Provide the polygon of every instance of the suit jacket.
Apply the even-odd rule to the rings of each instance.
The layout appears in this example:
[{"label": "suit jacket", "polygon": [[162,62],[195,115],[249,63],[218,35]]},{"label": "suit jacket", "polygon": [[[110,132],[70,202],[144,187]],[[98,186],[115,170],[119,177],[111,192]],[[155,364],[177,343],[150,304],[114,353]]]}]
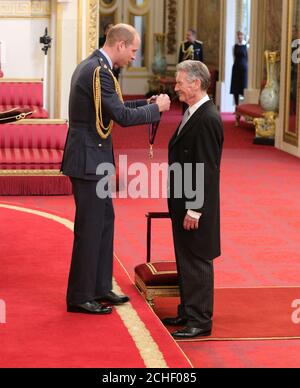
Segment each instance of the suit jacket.
[{"label": "suit jacket", "polygon": [[[196,163],[204,163],[204,204],[202,208],[194,209],[189,209],[202,213],[199,223],[199,230],[188,232],[194,236],[188,242],[194,244],[200,256],[206,259],[212,259],[220,256],[220,196],[219,192],[220,178],[220,167],[223,143],[223,125],[219,114],[213,102],[209,101],[204,104],[196,111],[183,128],[178,136],[176,131],[170,141],[169,146],[169,166],[177,162],[183,167],[185,163],[190,163],[193,167],[191,184],[195,190],[195,182],[197,178],[196,173]],[[184,187],[183,189],[183,198],[175,198],[174,191],[175,178],[171,173],[170,183],[170,197],[168,201],[169,209],[172,220],[182,232],[184,235],[183,222],[184,218],[187,212],[186,203],[190,201],[184,194]],[[185,177],[183,172],[183,183]]]},{"label": "suit jacket", "polygon": [[93,75],[96,68],[101,65],[101,71],[100,73],[101,85],[102,108],[104,125],[107,126],[111,119],[123,127],[150,123],[160,121],[160,115],[157,104],[147,105],[147,100],[130,101],[124,104],[120,100],[116,92],[113,79],[108,69],[109,64],[106,58],[99,50],[95,50],[89,57],[78,65],[72,77],[69,104],[69,129],[65,147],[64,155],[61,169],[65,175],[75,178],[90,180],[98,180],[101,178],[96,175],[97,166],[101,163],[114,163],[112,139],[111,135],[104,141],[97,132],[96,125],[96,115],[94,103],[93,88]]},{"label": "suit jacket", "polygon": [[[197,60],[203,62],[204,60],[203,48],[203,44],[201,41],[197,40],[193,43],[186,41],[182,42],[180,49],[179,56],[179,63],[180,63],[185,60]],[[187,58],[186,59],[186,55],[184,52],[192,45],[193,47],[193,54]]]}]

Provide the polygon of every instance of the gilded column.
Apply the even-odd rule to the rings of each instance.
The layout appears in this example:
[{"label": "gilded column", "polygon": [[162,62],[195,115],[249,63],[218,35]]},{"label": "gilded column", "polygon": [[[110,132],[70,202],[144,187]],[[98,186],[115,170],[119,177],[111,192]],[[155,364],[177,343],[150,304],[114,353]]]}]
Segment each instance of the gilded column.
[{"label": "gilded column", "polygon": [[99,0],[87,0],[87,21],[86,25],[87,47],[87,56],[91,54],[98,46],[99,26]]},{"label": "gilded column", "polygon": [[250,45],[248,53],[248,87],[245,91],[245,102],[250,103],[258,103],[261,86],[262,81],[264,72],[264,67],[265,27],[264,23],[266,4],[266,0],[251,0],[251,15],[250,38]]},{"label": "gilded column", "polygon": [[167,1],[168,13],[168,24],[167,22],[168,27],[167,32],[168,30],[167,37],[167,46],[168,54],[173,55],[173,54],[177,54],[177,46],[176,48],[177,38],[176,33],[177,33],[176,29],[177,23],[178,7],[177,0],[169,0]]},{"label": "gilded column", "polygon": [[236,31],[240,31],[244,32],[243,29],[243,0],[236,0],[237,2],[236,7]]}]

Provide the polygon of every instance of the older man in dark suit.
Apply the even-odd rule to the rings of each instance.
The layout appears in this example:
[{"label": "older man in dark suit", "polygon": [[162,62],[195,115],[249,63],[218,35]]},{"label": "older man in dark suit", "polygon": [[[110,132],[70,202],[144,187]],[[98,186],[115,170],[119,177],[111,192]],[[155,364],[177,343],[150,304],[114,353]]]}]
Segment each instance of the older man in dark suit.
[{"label": "older man in dark suit", "polygon": [[[172,137],[169,144],[169,162],[170,168],[176,164],[182,166],[183,176],[183,195],[179,198],[178,175],[170,173],[170,188],[169,209],[172,222],[174,243],[180,286],[181,303],[178,309],[178,316],[174,318],[166,318],[163,322],[167,325],[184,326],[184,328],[173,333],[174,338],[179,339],[192,338],[198,336],[207,336],[211,334],[212,326],[214,290],[214,279],[213,260],[220,255],[220,206],[219,192],[220,166],[223,142],[223,125],[219,114],[213,102],[209,99],[207,92],[210,82],[210,72],[202,62],[189,60],[177,65],[176,90],[181,101],[186,102],[189,107],[184,116],[181,124]],[[201,176],[200,169],[196,168],[204,164],[204,182]],[[188,178],[184,166],[190,166],[192,170]],[[186,194],[195,191],[194,201]],[[204,200],[200,201],[202,188],[204,193]]]},{"label": "older man in dark suit", "polygon": [[96,194],[97,184],[100,179],[105,177],[96,175],[97,167],[104,163],[114,164],[113,150],[111,132],[114,121],[123,126],[129,126],[156,122],[160,120],[160,113],[169,109],[171,101],[167,95],[159,95],[153,104],[146,100],[123,103],[120,87],[112,71],[114,66],[123,67],[128,65],[135,57],[141,41],[137,31],[130,25],[120,24],[115,26],[109,31],[105,45],[101,50],[97,50],[77,67],[72,77],[69,106],[69,118],[70,124],[62,166],[63,173],[71,178],[76,206],[74,241],[71,267],[70,271],[67,298],[67,311],[72,312],[95,314],[109,314],[113,309],[106,304],[115,305],[125,303],[130,299],[126,296],[116,295],[112,290],[114,218],[112,199],[109,195],[105,198]]}]

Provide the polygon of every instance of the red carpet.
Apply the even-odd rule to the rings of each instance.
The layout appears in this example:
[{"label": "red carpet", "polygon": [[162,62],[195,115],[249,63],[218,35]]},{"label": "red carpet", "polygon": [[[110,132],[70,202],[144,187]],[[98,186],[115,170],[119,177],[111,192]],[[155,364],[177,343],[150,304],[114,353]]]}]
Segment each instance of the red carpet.
[{"label": "red carpet", "polygon": [[[189,363],[162,325],[159,320],[155,319],[152,312],[133,286],[118,262],[115,263],[115,276],[122,291],[131,294],[133,308],[122,306],[118,315],[116,311],[111,315],[94,317],[77,314],[66,314],[65,309],[65,291],[71,251],[72,233],[64,226],[36,215],[0,208],[0,215],[2,224],[0,245],[1,257],[0,288],[0,299],[5,300],[7,312],[6,324],[0,324],[0,351],[1,367],[122,367],[141,367],[164,364],[173,367],[189,367]],[[135,332],[135,338],[130,334],[126,325],[126,315],[134,319],[135,327],[130,326]],[[147,347],[153,350],[153,355],[147,354]],[[145,354],[137,347],[143,345]]]},{"label": "red carpet", "polygon": [[199,368],[299,368],[300,364],[299,358],[300,352],[300,340],[290,340],[288,341],[254,341],[208,342],[180,343],[181,348],[189,357],[194,367]]},{"label": "red carpet", "polygon": [[[292,313],[296,310],[292,308],[292,302],[300,299],[300,287],[296,288],[274,288],[240,289],[217,289],[215,293],[215,311],[213,332],[211,337],[190,340],[193,342],[200,341],[233,340],[257,340],[294,339],[296,338],[300,340],[300,326],[292,322]],[[176,316],[179,298],[157,298],[155,305],[155,311],[160,318]],[[171,327],[170,332],[175,331]]]}]

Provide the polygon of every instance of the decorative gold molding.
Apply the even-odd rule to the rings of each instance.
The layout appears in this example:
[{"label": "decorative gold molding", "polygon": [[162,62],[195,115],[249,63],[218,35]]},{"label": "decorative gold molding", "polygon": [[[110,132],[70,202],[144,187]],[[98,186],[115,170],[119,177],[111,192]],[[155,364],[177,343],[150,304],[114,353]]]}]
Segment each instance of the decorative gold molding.
[{"label": "decorative gold molding", "polygon": [[168,54],[172,55],[176,53],[176,49],[177,41],[176,37],[177,19],[177,0],[168,0],[168,23],[167,44],[167,50]]},{"label": "decorative gold molding", "polygon": [[138,8],[143,9],[145,10],[147,7],[148,9],[149,4],[149,0],[144,0],[143,3],[139,4],[137,4],[135,0],[130,0],[130,4],[133,8],[140,9]]},{"label": "decorative gold molding", "polygon": [[254,118],[253,122],[255,126],[256,136],[256,138],[260,138],[275,139],[276,127],[276,118],[278,117],[278,113],[274,112],[266,112],[263,114],[263,118]]},{"label": "decorative gold molding", "polygon": [[[128,23],[134,26],[134,17],[136,16],[145,17],[145,23],[146,27],[151,25],[151,11],[148,1],[141,6],[132,7],[132,3],[128,10]],[[133,64],[130,64],[127,69],[127,72],[137,72],[144,73],[151,69],[150,56],[151,38],[148,27],[145,33],[144,59],[144,66],[140,67],[134,67]]]},{"label": "decorative gold molding", "polygon": [[157,297],[176,297],[180,296],[179,287],[180,286],[146,286],[145,284],[136,273],[135,276],[135,284],[137,288],[141,293],[147,301],[152,308],[154,308],[154,299]]},{"label": "decorative gold molding", "polygon": [[2,78],[1,80],[0,78],[0,83],[10,82],[27,83],[25,82],[35,83],[39,83],[43,82],[43,79],[39,79],[33,78],[35,79],[25,78]]},{"label": "decorative gold molding", "polygon": [[[292,49],[291,45],[287,45],[287,51],[285,69],[286,78],[285,81],[285,97],[284,120],[284,133],[283,138],[284,142],[296,147],[298,146],[299,126],[299,106],[297,106],[296,119],[296,133],[294,133],[289,130],[290,110],[290,102],[291,80],[291,65]],[[293,13],[295,0],[289,0],[288,3],[288,15],[286,36],[287,38],[286,42],[292,42],[292,35]],[[300,69],[298,64],[298,79],[297,81],[299,85],[299,71]],[[297,104],[299,104],[299,92],[297,100]]]},{"label": "decorative gold molding", "polygon": [[51,16],[51,7],[50,0],[21,0],[17,1],[13,0],[0,0],[0,18],[47,18]]},{"label": "decorative gold molding", "polygon": [[117,1],[118,0],[114,0],[110,3],[106,3],[102,0],[98,0],[100,1],[100,4],[101,8],[108,8],[106,9],[110,8],[109,9],[115,6]]},{"label": "decorative gold molding", "polygon": [[82,37],[83,29],[82,25],[83,11],[83,0],[78,0],[78,4],[77,27],[77,63],[80,63],[82,60],[82,43],[83,45]]},{"label": "decorative gold molding", "polygon": [[171,271],[158,271],[152,263],[148,263],[146,264],[149,269],[153,275],[156,274],[156,275],[171,274],[177,274],[177,270]]},{"label": "decorative gold molding", "polygon": [[143,74],[138,75],[136,74],[132,74],[130,73],[136,71],[136,68],[132,68],[134,69],[127,69],[128,71],[127,75],[126,73],[126,78],[129,79],[146,79],[148,80],[150,76],[150,74],[145,74],[145,71],[148,69],[146,68],[141,68],[140,71]]},{"label": "decorative gold molding", "polygon": [[89,55],[98,47],[98,43],[99,15],[99,1],[97,0],[87,0],[87,21],[86,25],[87,31],[86,37],[87,35],[87,55]]},{"label": "decorative gold molding", "polygon": [[225,0],[220,0],[220,11],[221,19],[220,17],[221,23],[220,30],[220,34],[219,55],[219,82],[221,83],[225,81],[225,60],[226,34],[226,23],[225,23],[227,16],[226,4]]},{"label": "decorative gold molding", "polygon": [[28,119],[16,122],[12,122],[8,124],[11,125],[34,125],[32,124],[51,125],[64,124],[68,123],[68,121],[64,119],[40,119],[36,118],[38,119]]},{"label": "decorative gold molding", "polygon": [[5,170],[0,170],[0,177],[7,176],[55,176],[59,177],[64,175],[59,171],[61,170],[38,170],[30,169],[18,170],[9,169]]},{"label": "decorative gold molding", "polygon": [[262,337],[250,338],[246,337],[226,338],[227,337],[221,338],[208,337],[206,338],[198,338],[200,337],[188,340],[177,340],[178,343],[185,342],[194,342],[192,343],[201,342],[221,342],[246,341],[279,341],[296,340],[300,339],[300,337]]},{"label": "decorative gold molding", "polygon": [[55,69],[56,73],[55,88],[55,92],[56,96],[55,101],[55,116],[56,118],[60,118],[61,108],[61,82],[62,48],[62,22],[63,4],[57,2],[56,5],[56,65]]}]

